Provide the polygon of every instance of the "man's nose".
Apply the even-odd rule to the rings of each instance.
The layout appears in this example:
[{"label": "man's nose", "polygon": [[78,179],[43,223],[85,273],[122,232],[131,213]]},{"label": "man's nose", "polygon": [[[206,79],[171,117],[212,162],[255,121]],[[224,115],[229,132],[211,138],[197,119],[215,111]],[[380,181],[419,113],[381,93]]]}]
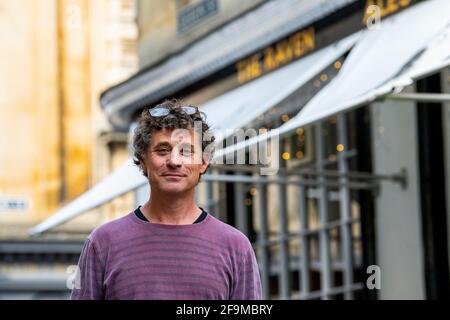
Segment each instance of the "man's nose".
[{"label": "man's nose", "polygon": [[182,162],[182,158],[179,153],[176,149],[175,147],[174,149],[171,153],[168,160],[167,165],[173,167],[177,167],[181,166]]}]

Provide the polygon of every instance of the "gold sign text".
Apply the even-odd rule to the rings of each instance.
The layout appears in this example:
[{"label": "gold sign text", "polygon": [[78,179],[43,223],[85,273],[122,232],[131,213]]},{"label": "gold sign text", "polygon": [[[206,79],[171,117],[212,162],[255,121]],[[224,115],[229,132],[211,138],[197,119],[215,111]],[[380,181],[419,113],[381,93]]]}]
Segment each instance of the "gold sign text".
[{"label": "gold sign text", "polygon": [[[365,11],[363,19],[363,23],[366,24],[368,20],[376,14],[380,14],[378,18],[380,18],[387,16],[398,11],[403,8],[408,6],[411,4],[411,0],[368,0],[366,4]],[[376,8],[376,10],[373,9]]]},{"label": "gold sign text", "polygon": [[315,49],[315,31],[312,27],[305,30],[299,31],[288,38],[278,42],[274,45],[267,48],[262,52],[253,55],[236,63],[237,75],[239,83],[245,83],[266,73],[290,62]]}]

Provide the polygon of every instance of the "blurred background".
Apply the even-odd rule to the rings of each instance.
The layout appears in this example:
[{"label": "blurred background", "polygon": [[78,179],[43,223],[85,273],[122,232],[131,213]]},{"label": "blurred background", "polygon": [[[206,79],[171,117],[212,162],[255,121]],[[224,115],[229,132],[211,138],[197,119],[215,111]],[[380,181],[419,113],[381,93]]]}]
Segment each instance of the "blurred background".
[{"label": "blurred background", "polygon": [[[200,106],[214,129],[256,129],[259,133],[278,128],[280,135],[276,175],[261,176],[261,165],[213,164],[195,194],[198,202],[211,214],[240,229],[251,239],[259,262],[264,299],[450,299],[449,243],[450,215],[450,0],[22,0],[14,1],[0,0],[0,273],[0,299],[68,299],[70,283],[84,240],[95,227],[125,215],[147,200],[150,191],[143,176],[131,162],[130,136],[138,115],[145,108],[172,97]],[[227,149],[235,142],[232,136],[218,142],[225,148],[215,159],[234,152]]]}]

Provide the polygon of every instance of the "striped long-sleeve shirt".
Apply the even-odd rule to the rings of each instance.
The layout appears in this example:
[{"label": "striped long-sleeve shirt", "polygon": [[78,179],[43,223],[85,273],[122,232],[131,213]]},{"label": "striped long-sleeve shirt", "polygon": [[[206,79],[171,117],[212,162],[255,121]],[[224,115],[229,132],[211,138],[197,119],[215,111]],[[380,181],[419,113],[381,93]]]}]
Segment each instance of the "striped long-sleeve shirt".
[{"label": "striped long-sleeve shirt", "polygon": [[105,224],[94,230],[85,242],[78,264],[79,270],[78,279],[72,292],[71,299],[243,299],[261,299],[261,285],[258,267],[253,249],[247,237],[236,229],[209,215],[199,223],[188,225],[170,225],[151,223],[140,219],[132,212],[124,217]]}]

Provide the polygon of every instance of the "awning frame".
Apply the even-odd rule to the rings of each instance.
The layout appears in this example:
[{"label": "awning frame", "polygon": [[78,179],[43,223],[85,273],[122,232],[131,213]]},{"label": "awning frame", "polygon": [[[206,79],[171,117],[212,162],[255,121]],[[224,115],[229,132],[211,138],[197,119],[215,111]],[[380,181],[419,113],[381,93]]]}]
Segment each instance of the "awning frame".
[{"label": "awning frame", "polygon": [[385,99],[396,101],[409,101],[425,103],[443,103],[450,102],[450,94],[436,93],[393,93],[385,96]]}]

